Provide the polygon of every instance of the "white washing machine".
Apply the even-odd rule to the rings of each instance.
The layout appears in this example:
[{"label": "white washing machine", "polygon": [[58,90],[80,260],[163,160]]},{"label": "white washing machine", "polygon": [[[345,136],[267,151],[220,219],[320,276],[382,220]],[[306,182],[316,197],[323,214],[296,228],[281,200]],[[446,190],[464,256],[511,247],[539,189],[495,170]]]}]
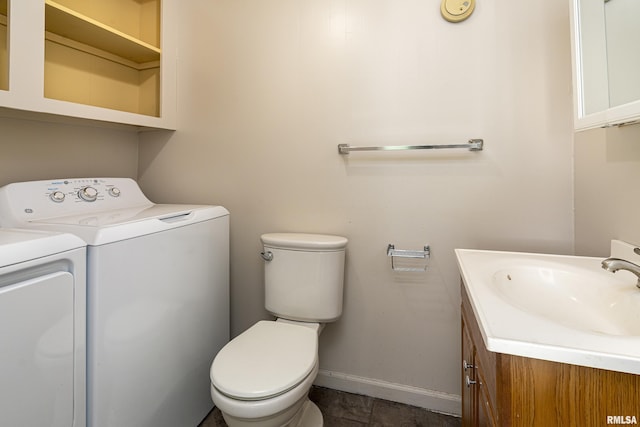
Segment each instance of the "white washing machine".
[{"label": "white washing machine", "polygon": [[0,229],[0,426],[23,427],[43,426],[64,427],[81,427],[86,425],[85,404],[85,266],[86,258],[85,243],[74,235],[26,230]]},{"label": "white washing machine", "polygon": [[87,424],[92,427],[195,427],[213,407],[209,393],[209,368],[214,357],[229,339],[229,211],[219,206],[153,204],[146,198],[135,181],[125,178],[86,178],[15,183],[0,188],[0,226],[8,226],[70,232],[87,242]]}]

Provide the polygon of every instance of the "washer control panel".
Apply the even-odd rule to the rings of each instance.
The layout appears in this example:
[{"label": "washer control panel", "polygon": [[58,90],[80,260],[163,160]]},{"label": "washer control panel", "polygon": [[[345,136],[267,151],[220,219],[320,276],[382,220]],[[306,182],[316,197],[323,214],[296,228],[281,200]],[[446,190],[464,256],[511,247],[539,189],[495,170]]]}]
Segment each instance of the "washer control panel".
[{"label": "washer control panel", "polygon": [[50,181],[43,190],[48,196],[50,200],[56,203],[61,203],[68,200],[76,202],[86,202],[90,203],[107,200],[107,204],[109,197],[116,198],[121,196],[122,191],[118,185],[122,185],[122,182],[118,183],[122,178],[101,179],[97,178],[91,179],[71,179]]},{"label": "washer control panel", "polygon": [[144,195],[136,182],[129,178],[74,178],[43,181],[34,181],[10,184],[0,188],[0,215],[6,215],[7,208],[12,216],[20,216],[23,221],[30,221],[50,217],[82,214],[106,210],[121,209],[152,204]]}]

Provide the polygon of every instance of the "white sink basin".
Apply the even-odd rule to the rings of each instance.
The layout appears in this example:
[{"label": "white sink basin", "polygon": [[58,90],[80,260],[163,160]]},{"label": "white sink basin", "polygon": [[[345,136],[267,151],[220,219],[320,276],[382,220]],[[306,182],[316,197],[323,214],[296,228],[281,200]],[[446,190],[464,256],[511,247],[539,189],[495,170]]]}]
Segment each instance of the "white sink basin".
[{"label": "white sink basin", "polygon": [[[560,265],[539,260],[530,264],[524,262],[520,265],[498,270],[493,274],[493,284],[498,294],[515,307],[568,327],[594,333],[625,336],[631,335],[640,336],[640,290],[635,285],[635,279],[627,280],[608,272],[576,267],[571,265]],[[599,268],[598,258],[594,267]]]},{"label": "white sink basin", "polygon": [[[601,269],[601,258],[456,249],[456,254],[462,279],[486,346],[490,351],[637,374],[640,374],[640,289],[636,288],[637,276],[627,271],[609,272]],[[640,264],[640,257],[633,253],[634,246],[618,241],[612,241],[612,255]]]}]

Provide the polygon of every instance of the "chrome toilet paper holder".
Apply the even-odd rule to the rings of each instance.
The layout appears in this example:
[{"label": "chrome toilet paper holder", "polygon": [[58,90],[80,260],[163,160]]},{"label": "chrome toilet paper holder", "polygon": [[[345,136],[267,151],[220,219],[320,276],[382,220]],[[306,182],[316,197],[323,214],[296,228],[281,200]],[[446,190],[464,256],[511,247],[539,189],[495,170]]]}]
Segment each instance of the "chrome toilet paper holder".
[{"label": "chrome toilet paper holder", "polygon": [[430,257],[430,246],[426,244],[422,250],[413,250],[395,249],[395,244],[388,244],[387,251],[387,256],[391,258],[391,266],[393,271],[406,272],[425,272],[427,268],[426,264],[422,267],[400,267],[395,265],[394,258],[426,259],[428,260]]}]

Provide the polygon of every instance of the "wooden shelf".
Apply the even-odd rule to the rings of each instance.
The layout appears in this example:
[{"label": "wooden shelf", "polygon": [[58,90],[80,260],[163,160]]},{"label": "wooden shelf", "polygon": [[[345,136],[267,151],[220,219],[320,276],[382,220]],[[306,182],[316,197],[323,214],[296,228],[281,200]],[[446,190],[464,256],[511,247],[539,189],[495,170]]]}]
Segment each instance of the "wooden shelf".
[{"label": "wooden shelf", "polygon": [[99,49],[139,64],[146,63],[159,60],[161,51],[158,47],[151,45],[119,31],[100,22],[76,12],[51,0],[45,0],[45,29],[49,32]]},{"label": "wooden shelf", "polygon": [[[139,39],[142,27],[149,28],[156,27],[155,20],[149,15],[140,18],[135,26],[122,26],[114,20],[114,14],[127,12],[127,4],[132,4],[131,0],[123,1],[109,0],[104,9],[92,8],[74,0],[45,0],[45,30],[44,97],[49,99],[160,118],[160,48]],[[118,30],[106,23],[118,26]],[[159,2],[152,3],[159,7]],[[132,36],[124,31],[137,35]]]}]

